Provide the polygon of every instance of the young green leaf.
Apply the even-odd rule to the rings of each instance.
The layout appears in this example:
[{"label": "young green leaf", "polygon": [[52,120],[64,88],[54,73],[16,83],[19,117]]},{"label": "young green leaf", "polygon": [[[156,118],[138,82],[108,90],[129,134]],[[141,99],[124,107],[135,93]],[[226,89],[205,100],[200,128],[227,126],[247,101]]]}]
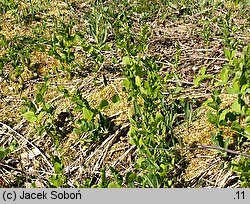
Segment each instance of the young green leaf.
[{"label": "young green leaf", "polygon": [[41,93],[39,91],[36,95],[36,101],[37,103],[41,103],[43,101],[43,97]]},{"label": "young green leaf", "polygon": [[57,162],[55,162],[54,165],[54,169],[56,174],[62,173],[63,169],[63,167],[61,163]]},{"label": "young green leaf", "polygon": [[4,149],[3,147],[0,147],[0,159],[3,159],[5,156],[6,158],[6,156],[8,153],[8,149]]},{"label": "young green leaf", "polygon": [[124,57],[123,57],[122,61],[124,65],[125,63],[126,67],[127,65],[131,65],[132,61],[130,57],[126,56]]},{"label": "young green leaf", "polygon": [[200,73],[203,77],[206,73],[206,67],[203,66],[200,71]]},{"label": "young green leaf", "polygon": [[236,132],[241,132],[241,128],[242,130],[241,126],[238,122],[234,121],[231,126],[232,129],[238,131]]},{"label": "young green leaf", "polygon": [[100,110],[108,107],[108,105],[109,105],[107,100],[103,99],[100,103],[98,108],[100,109]]},{"label": "young green leaf", "polygon": [[215,110],[218,110],[219,109],[219,105],[216,101],[212,101],[212,102],[207,103],[207,105]]},{"label": "young green leaf", "polygon": [[135,80],[135,84],[139,87],[143,86],[142,85],[141,81],[142,83],[142,81],[140,77],[138,76],[136,76]]},{"label": "young green leaf", "polygon": [[207,114],[208,118],[208,121],[213,124],[217,124],[217,119],[215,115],[211,113],[209,113]]},{"label": "young green leaf", "polygon": [[128,79],[124,79],[123,82],[122,81],[124,88],[125,86],[126,91],[129,91],[131,83]]},{"label": "young green leaf", "polygon": [[84,107],[82,109],[82,113],[83,119],[87,120],[89,122],[92,120],[93,116],[94,115],[92,111]]},{"label": "young green leaf", "polygon": [[117,103],[120,102],[120,98],[118,94],[114,94],[116,95],[113,95],[112,100],[113,103]]},{"label": "young green leaf", "polygon": [[27,112],[23,114],[23,115],[25,119],[29,122],[36,122],[37,121],[37,117],[34,112],[30,111]]},{"label": "young green leaf", "polygon": [[244,131],[246,135],[250,138],[250,126],[249,126],[245,128]]},{"label": "young green leaf", "polygon": [[235,100],[231,106],[231,109],[237,113],[241,113],[243,105],[244,105],[244,101],[242,99],[239,99]]},{"label": "young green leaf", "polygon": [[198,76],[194,78],[194,82],[195,86],[200,86],[200,82],[205,78],[202,76]]},{"label": "young green leaf", "polygon": [[229,70],[225,68],[221,71],[220,75],[220,79],[225,83],[228,81],[229,77]]},{"label": "young green leaf", "polygon": [[121,187],[117,184],[112,182],[108,184],[108,188],[119,188]]}]

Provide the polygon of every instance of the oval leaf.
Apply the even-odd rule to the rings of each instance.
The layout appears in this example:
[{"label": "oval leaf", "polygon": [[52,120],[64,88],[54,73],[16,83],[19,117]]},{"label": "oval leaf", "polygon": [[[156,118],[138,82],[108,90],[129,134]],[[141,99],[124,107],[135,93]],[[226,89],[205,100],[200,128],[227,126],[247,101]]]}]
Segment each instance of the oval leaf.
[{"label": "oval leaf", "polygon": [[116,94],[114,96],[113,94],[112,101],[114,103],[118,103],[120,101],[120,97]]},{"label": "oval leaf", "polygon": [[123,64],[127,65],[130,65],[131,64],[131,60],[130,57],[126,56],[125,57],[124,56],[122,60]]},{"label": "oval leaf", "polygon": [[108,100],[104,100],[104,99],[100,102],[99,107],[99,109],[102,109],[107,108],[108,104],[109,105],[107,101]]},{"label": "oval leaf", "polygon": [[93,112],[88,109],[84,107],[83,109],[82,107],[82,110],[83,118],[88,121],[91,121],[93,117]]},{"label": "oval leaf", "polygon": [[108,188],[120,188],[120,186],[118,184],[114,183],[109,183]]},{"label": "oval leaf", "polygon": [[29,111],[25,113],[24,112],[23,117],[29,122],[33,122],[37,121],[37,117],[34,112]]}]

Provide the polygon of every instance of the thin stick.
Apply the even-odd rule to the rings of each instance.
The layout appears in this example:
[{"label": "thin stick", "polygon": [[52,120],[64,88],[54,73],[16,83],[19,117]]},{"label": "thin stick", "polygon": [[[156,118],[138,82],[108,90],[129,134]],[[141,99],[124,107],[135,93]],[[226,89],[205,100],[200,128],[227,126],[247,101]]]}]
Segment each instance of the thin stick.
[{"label": "thin stick", "polygon": [[201,147],[197,147],[199,148],[202,149],[200,148],[205,149],[213,149],[222,151],[237,155],[240,155],[250,158],[250,155],[249,154],[236,151],[228,149],[223,148],[218,146],[213,146],[201,144],[197,145]]},{"label": "thin stick", "polygon": [[192,151],[200,149],[213,149],[221,151],[227,152],[231,154],[240,155],[244,156],[248,158],[250,158],[250,155],[249,154],[236,151],[227,149],[217,146],[213,146],[201,144],[198,144],[198,147],[188,148],[171,148],[167,149],[161,148],[147,148],[150,150],[157,150],[168,151],[172,150],[181,151]]},{"label": "thin stick", "polygon": [[20,172],[24,174],[26,174],[28,173],[21,170],[10,166],[2,163],[0,163],[0,167],[4,167],[3,168],[12,170]]},{"label": "thin stick", "polygon": [[122,155],[112,164],[112,167],[118,166],[116,165],[123,160],[129,153],[129,152],[137,146],[134,145],[132,146]]}]

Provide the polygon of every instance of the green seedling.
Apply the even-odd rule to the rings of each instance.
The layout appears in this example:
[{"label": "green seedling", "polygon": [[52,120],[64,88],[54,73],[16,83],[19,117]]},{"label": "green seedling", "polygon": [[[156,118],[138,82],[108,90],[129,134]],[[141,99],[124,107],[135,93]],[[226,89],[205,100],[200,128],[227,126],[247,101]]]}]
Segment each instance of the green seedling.
[{"label": "green seedling", "polygon": [[214,75],[210,74],[206,74],[207,68],[203,66],[200,70],[199,73],[199,74],[197,77],[196,75],[194,79],[194,83],[196,86],[200,86],[200,84],[203,80],[208,79],[213,79],[214,77]]},{"label": "green seedling", "polygon": [[17,140],[12,140],[8,146],[7,147],[7,148],[3,146],[0,147],[0,160],[3,160],[4,159],[15,150],[18,146],[17,142],[15,141]]},{"label": "green seedling", "polygon": [[242,156],[238,162],[235,161],[231,162],[228,168],[239,175],[239,179],[242,187],[247,188],[249,188],[250,186],[250,160],[247,158]]}]

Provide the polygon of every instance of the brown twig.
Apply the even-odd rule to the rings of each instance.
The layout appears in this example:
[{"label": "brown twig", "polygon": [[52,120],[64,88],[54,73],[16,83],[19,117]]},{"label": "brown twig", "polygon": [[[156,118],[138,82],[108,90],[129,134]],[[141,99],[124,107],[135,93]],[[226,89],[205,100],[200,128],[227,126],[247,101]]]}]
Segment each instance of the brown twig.
[{"label": "brown twig", "polygon": [[200,145],[199,143],[198,148],[203,149],[213,149],[221,151],[227,152],[231,154],[240,155],[250,158],[250,155],[249,154],[236,151],[228,149],[223,148],[218,146],[213,146],[201,144]]},{"label": "brown twig", "polygon": [[168,151],[172,150],[181,151],[192,151],[200,149],[212,149],[221,151],[230,153],[231,154],[239,155],[244,156],[248,158],[250,158],[250,154],[240,152],[228,149],[223,148],[218,146],[213,146],[201,144],[198,144],[197,147],[185,148],[171,148],[167,149],[161,148],[147,148],[150,150],[159,150]]}]

